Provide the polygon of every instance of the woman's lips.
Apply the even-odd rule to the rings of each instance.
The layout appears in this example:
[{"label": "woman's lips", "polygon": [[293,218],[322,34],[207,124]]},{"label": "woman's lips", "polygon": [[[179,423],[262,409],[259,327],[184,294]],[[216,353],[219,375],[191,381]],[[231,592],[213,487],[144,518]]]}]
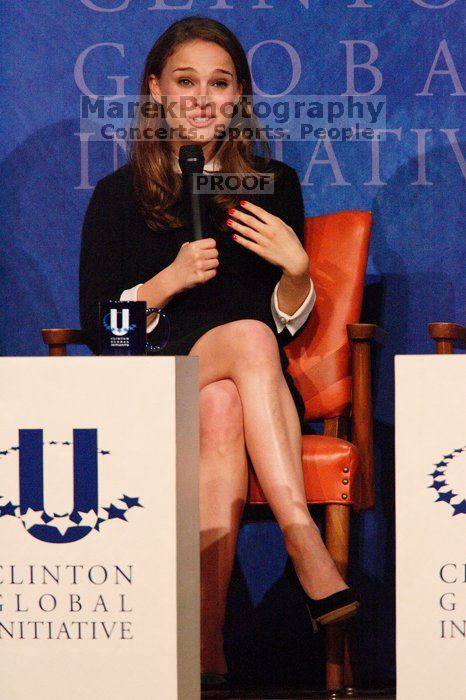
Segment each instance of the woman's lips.
[{"label": "woman's lips", "polygon": [[195,119],[190,117],[186,117],[187,121],[193,126],[200,128],[205,128],[209,126],[215,121],[215,117],[211,117],[207,120],[200,121],[196,121]]}]

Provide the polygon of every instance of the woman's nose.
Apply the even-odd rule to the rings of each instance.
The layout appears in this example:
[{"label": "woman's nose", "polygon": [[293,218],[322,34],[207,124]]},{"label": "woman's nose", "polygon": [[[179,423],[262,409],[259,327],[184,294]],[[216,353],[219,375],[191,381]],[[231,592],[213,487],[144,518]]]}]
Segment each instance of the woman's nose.
[{"label": "woman's nose", "polygon": [[202,106],[202,107],[206,106],[210,104],[212,99],[211,92],[210,93],[211,88],[208,86],[200,86],[194,91],[194,95],[196,99],[198,106]]}]

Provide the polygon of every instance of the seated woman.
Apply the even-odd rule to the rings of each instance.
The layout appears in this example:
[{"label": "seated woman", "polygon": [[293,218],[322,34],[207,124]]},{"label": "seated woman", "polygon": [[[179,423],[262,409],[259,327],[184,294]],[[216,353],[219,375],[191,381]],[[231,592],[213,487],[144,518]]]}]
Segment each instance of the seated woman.
[{"label": "seated woman", "polygon": [[[206,17],[188,17],[172,24],[157,40],[147,56],[140,89],[141,97],[161,106],[161,117],[139,111],[138,127],[165,125],[173,138],[133,141],[127,165],[97,182],[84,220],[80,266],[80,319],[90,349],[98,351],[98,300],[144,300],[149,307],[164,308],[170,319],[172,337],[160,354],[196,355],[199,359],[200,423],[201,613],[201,668],[205,681],[223,682],[227,672],[222,635],[227,592],[248,482],[247,453],[278,523],[313,619],[343,619],[357,612],[358,598],[342,579],[308,511],[304,489],[301,459],[301,425],[304,415],[304,403],[288,372],[284,346],[305,324],[316,298],[309,272],[309,259],[303,247],[304,207],[298,176],[293,168],[270,158],[269,144],[263,140],[265,156],[255,155],[253,139],[247,137],[246,125],[257,124],[251,104],[252,84],[245,52],[234,34],[224,25]],[[206,195],[205,238],[193,241],[181,194],[182,182],[177,157],[182,144],[201,144],[208,172],[251,174],[270,173],[274,180],[274,194],[256,192],[243,198],[234,193]],[[195,109],[184,116],[180,97],[189,96]],[[148,318],[148,332],[156,334],[157,317]],[[232,116],[225,117],[227,103],[233,103]],[[172,101],[168,110],[163,104],[165,95]],[[224,137],[230,127],[235,138]]]}]

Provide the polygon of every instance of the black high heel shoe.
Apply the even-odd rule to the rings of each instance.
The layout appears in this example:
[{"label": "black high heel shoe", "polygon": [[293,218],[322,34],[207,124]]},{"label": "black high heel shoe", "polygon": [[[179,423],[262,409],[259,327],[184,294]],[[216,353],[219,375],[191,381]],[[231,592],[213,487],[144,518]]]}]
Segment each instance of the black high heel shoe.
[{"label": "black high heel shoe", "polygon": [[356,615],[360,606],[360,597],[358,593],[350,587],[320,599],[314,599],[307,595],[300,582],[290,558],[288,558],[285,571],[298,585],[307,607],[313,628],[315,634],[318,630],[317,623],[324,625],[344,621]]}]

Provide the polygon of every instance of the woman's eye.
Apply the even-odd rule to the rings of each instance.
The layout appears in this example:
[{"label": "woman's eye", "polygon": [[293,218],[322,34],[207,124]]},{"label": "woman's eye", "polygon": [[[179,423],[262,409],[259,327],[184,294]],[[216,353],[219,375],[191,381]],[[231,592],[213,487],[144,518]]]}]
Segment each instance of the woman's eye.
[{"label": "woman's eye", "polygon": [[[225,80],[218,80],[220,81],[215,81],[213,84],[220,87],[225,88],[229,85],[228,84]],[[184,78],[185,79],[179,79],[177,84],[184,85],[184,87],[187,83],[191,83],[190,79]]]}]

